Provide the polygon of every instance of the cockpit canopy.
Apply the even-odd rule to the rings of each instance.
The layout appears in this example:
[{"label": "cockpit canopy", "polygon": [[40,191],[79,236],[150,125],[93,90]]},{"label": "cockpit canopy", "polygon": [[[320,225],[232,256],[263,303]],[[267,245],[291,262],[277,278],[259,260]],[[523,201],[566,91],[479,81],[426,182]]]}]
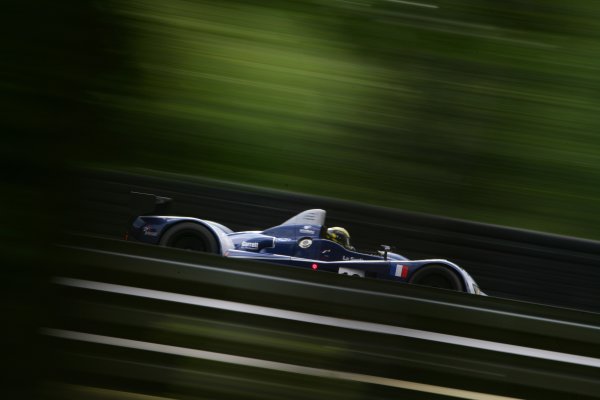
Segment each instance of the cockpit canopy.
[{"label": "cockpit canopy", "polygon": [[280,238],[287,238],[297,240],[305,237],[314,239],[319,238],[331,240],[350,250],[354,250],[350,243],[350,235],[346,229],[339,227],[325,228],[326,211],[322,209],[310,209],[299,213],[286,221],[280,225],[267,229],[261,233]]}]

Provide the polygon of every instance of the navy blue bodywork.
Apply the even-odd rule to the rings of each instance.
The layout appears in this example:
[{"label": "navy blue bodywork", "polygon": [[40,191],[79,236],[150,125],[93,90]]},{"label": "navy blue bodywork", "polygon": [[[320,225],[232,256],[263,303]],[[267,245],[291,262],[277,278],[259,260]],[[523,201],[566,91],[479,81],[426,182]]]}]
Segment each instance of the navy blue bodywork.
[{"label": "navy blue bodywork", "polygon": [[174,232],[185,225],[192,228],[198,225],[204,234],[213,235],[209,240],[218,245],[211,250],[226,257],[256,260],[315,270],[362,277],[391,280],[401,282],[410,282],[417,271],[428,266],[441,266],[453,272],[459,279],[464,292],[482,294],[472,277],[457,265],[442,259],[410,260],[396,253],[380,251],[372,253],[365,253],[346,248],[339,244],[326,238],[325,211],[318,209],[304,211],[280,225],[261,231],[252,231],[234,232],[221,224],[197,218],[168,216],[142,216],[135,218],[128,233],[128,238],[150,244],[167,245],[168,231]]}]

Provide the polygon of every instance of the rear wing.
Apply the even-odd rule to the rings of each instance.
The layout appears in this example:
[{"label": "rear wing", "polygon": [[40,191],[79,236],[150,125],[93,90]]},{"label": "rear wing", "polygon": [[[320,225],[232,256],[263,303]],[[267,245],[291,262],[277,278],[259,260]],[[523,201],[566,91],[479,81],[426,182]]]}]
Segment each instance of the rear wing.
[{"label": "rear wing", "polygon": [[167,197],[157,196],[152,194],[130,191],[130,198],[129,206],[130,210],[130,219],[133,219],[139,216],[146,215],[170,215],[173,203],[172,199]]}]

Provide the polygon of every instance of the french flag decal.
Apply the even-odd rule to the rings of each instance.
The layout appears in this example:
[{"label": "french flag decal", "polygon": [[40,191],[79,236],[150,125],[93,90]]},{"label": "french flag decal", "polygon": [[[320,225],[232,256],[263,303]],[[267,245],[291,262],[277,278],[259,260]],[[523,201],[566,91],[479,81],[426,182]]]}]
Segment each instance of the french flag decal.
[{"label": "french flag decal", "polygon": [[396,264],[395,268],[395,272],[394,275],[403,279],[405,279],[407,276],[408,272],[408,268],[405,266],[400,264]]}]

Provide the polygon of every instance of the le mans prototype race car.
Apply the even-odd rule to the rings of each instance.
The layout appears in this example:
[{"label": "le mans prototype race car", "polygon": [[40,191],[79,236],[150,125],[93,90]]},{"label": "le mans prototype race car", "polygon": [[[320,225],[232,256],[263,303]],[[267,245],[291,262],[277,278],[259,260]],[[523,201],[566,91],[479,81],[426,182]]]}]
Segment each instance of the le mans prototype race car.
[{"label": "le mans prototype race car", "polygon": [[368,278],[382,279],[448,289],[475,294],[484,294],[470,275],[456,264],[443,259],[411,260],[390,251],[390,246],[381,245],[382,249],[373,253],[358,252],[348,243],[340,243],[332,240],[325,224],[326,210],[314,209],[303,211],[279,225],[260,231],[250,231],[234,232],[220,223],[191,217],[166,216],[172,199],[149,194],[132,192],[132,208],[139,211],[152,209],[155,215],[133,214],[125,239],[145,243],[217,254],[227,257],[255,260],[302,268]]}]

